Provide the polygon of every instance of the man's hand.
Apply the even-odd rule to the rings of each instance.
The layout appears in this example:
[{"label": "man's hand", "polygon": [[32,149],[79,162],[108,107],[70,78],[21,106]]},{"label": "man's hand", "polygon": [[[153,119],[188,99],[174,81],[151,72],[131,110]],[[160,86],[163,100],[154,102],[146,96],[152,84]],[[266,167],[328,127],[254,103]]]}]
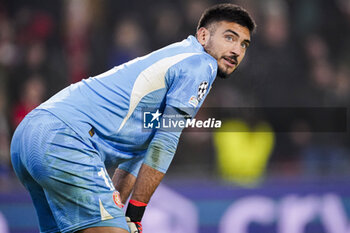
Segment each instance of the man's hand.
[{"label": "man's hand", "polygon": [[131,199],[129,202],[126,212],[126,220],[129,227],[131,233],[142,233],[142,227],[141,220],[143,216],[145,209],[147,205],[148,204],[144,203]]},{"label": "man's hand", "polygon": [[142,233],[142,226],[141,222],[132,222],[129,217],[126,217],[126,220],[131,233]]}]

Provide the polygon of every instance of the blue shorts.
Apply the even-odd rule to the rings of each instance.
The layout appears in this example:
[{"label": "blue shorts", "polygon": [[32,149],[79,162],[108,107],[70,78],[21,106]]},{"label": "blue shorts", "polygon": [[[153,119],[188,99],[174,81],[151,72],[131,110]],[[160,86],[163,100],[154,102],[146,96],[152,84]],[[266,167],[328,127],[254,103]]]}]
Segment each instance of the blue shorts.
[{"label": "blue shorts", "polygon": [[72,232],[94,226],[112,226],[122,228],[129,231],[121,204],[119,193],[114,188],[106,170],[105,166],[98,153],[89,140],[85,140],[59,119],[45,110],[35,110],[27,115],[16,130],[11,143],[11,156],[14,169],[20,180],[29,191],[38,215],[41,232]]}]

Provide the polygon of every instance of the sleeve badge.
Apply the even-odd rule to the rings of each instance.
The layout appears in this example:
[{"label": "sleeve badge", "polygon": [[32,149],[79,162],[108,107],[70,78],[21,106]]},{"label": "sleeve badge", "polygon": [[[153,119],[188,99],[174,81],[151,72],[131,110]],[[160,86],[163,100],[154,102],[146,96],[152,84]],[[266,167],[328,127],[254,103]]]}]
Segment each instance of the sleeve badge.
[{"label": "sleeve badge", "polygon": [[201,82],[198,88],[198,92],[197,97],[198,102],[200,102],[205,95],[207,91],[208,87],[208,82],[206,81],[202,81],[204,82]]}]

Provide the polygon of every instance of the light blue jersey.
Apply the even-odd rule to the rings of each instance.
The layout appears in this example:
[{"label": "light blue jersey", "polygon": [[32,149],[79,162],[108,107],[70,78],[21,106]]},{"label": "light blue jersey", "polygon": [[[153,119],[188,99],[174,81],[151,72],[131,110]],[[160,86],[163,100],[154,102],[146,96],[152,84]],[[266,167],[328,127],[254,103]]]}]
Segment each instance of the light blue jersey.
[{"label": "light blue jersey", "polygon": [[41,233],[67,232],[75,232],[81,229],[100,226],[110,226],[128,230],[119,194],[107,173],[106,166],[118,164],[118,167],[137,176],[140,166],[144,163],[162,172],[166,172],[176,150],[180,132],[172,132],[160,129],[143,130],[143,108],[153,108],[165,113],[170,109],[193,117],[201,106],[216,76],[217,68],[216,60],[204,51],[202,46],[191,36],[182,42],[173,44],[157,51],[114,68],[101,75],[87,79],[67,87],[27,115],[15,131],[11,144],[11,159],[16,174],[30,193],[38,215]]},{"label": "light blue jersey", "polygon": [[[166,105],[181,109],[192,116],[196,114],[216,76],[217,70],[217,63],[215,59],[206,53],[195,37],[189,36],[186,40],[168,46],[143,57],[137,58],[129,62],[114,68],[100,75],[81,81],[66,88],[41,105],[38,109],[44,109],[52,113],[83,137],[89,136],[89,131],[93,128],[96,135],[93,139],[102,157],[108,161],[116,161],[116,159],[126,159],[146,153],[155,131],[142,131],[143,119],[142,108],[151,107],[163,111]],[[169,135],[159,138],[159,144],[164,146],[159,150],[166,150],[165,143],[170,152],[164,162],[166,164],[148,164],[159,170],[165,172],[175,151],[179,134],[173,133],[168,140]],[[204,92],[199,98],[198,93],[201,84],[206,84]]]}]

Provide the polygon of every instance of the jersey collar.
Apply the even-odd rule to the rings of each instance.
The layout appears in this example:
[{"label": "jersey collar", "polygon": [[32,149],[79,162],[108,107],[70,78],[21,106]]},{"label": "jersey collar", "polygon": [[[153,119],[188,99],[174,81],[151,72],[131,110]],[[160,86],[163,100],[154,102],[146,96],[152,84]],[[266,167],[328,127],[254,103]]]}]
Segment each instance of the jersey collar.
[{"label": "jersey collar", "polygon": [[190,35],[189,37],[188,35],[187,41],[188,39],[191,43],[192,44],[193,44],[195,48],[201,51],[205,52],[204,48],[203,47],[194,36]]}]

